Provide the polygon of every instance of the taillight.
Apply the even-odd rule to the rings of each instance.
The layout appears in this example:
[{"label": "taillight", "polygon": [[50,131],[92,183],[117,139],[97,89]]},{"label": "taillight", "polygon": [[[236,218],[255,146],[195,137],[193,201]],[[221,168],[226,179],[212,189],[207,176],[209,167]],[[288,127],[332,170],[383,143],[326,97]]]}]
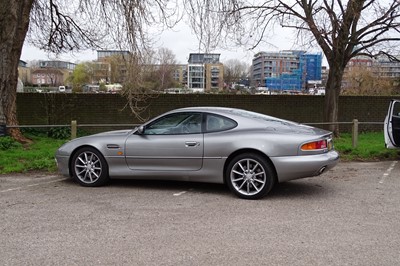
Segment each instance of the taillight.
[{"label": "taillight", "polygon": [[301,147],[301,150],[305,151],[320,150],[327,149],[328,147],[328,145],[327,140],[318,140],[320,141],[315,141],[303,144]]}]

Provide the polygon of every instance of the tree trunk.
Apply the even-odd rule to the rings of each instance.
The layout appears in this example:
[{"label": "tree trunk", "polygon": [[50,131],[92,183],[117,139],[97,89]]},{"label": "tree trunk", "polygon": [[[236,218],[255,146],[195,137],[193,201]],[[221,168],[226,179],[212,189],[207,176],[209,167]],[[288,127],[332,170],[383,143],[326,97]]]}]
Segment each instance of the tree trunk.
[{"label": "tree trunk", "polygon": [[333,124],[338,122],[339,98],[343,76],[344,71],[343,70],[340,63],[336,61],[331,63],[328,77],[327,82],[325,94],[324,115],[325,122],[334,123],[329,125],[329,130],[333,132],[335,136],[339,136],[339,124]]},{"label": "tree trunk", "polygon": [[[18,65],[22,49],[29,25],[30,12],[34,0],[15,0],[11,1],[7,0],[0,0],[0,124],[11,126],[17,126],[18,124],[16,108],[16,92],[18,77]],[[8,132],[13,138],[22,143],[28,143],[31,141],[24,137],[18,128],[10,128]]]}]

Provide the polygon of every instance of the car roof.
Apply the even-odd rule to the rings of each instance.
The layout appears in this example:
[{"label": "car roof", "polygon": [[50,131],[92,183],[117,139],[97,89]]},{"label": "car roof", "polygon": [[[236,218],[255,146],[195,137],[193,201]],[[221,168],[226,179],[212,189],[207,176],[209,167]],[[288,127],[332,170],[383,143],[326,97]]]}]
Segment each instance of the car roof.
[{"label": "car roof", "polygon": [[245,111],[247,110],[235,108],[221,107],[207,106],[203,106],[201,107],[189,107],[181,108],[173,110],[173,112],[179,112],[183,111],[192,112],[209,112],[218,113],[223,114],[221,113],[228,114],[232,114],[232,111],[236,110]]},{"label": "car roof", "polygon": [[233,119],[241,119],[256,121],[263,124],[267,121],[272,122],[270,121],[279,122],[290,123],[294,123],[294,122],[259,113],[243,109],[236,108],[222,107],[204,106],[206,107],[189,107],[172,110],[171,113],[176,112],[207,112],[221,115],[226,116]]}]

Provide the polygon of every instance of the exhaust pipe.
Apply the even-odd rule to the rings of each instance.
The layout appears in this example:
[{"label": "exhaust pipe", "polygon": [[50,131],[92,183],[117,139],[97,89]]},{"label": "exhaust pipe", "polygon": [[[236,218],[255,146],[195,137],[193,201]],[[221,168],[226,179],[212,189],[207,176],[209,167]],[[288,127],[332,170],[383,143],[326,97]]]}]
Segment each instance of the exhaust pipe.
[{"label": "exhaust pipe", "polygon": [[326,167],[327,166],[324,166],[318,171],[318,175],[320,175],[325,171]]}]

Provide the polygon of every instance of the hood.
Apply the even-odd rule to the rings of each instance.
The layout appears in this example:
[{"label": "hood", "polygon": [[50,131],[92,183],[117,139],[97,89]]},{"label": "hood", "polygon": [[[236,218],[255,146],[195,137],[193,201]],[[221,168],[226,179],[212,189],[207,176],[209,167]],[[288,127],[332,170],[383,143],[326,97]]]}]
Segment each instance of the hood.
[{"label": "hood", "polygon": [[104,132],[92,135],[90,136],[106,136],[115,135],[115,136],[128,135],[131,131],[132,133],[132,129],[128,129],[124,130],[119,130]]}]

